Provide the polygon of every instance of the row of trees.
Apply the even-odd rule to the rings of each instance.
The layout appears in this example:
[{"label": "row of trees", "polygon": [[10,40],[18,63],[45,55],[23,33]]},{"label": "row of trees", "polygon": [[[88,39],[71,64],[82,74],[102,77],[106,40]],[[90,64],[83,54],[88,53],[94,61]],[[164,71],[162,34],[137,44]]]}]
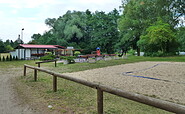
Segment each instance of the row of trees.
[{"label": "row of trees", "polygon": [[46,19],[45,23],[50,27],[50,30],[42,35],[40,34],[34,34],[31,41],[28,43],[37,44],[50,44],[66,46],[74,46],[75,48],[84,49],[86,53],[90,53],[92,51],[96,49],[96,47],[100,47],[102,52],[109,53],[113,53],[118,49],[127,50],[131,48],[137,50],[139,56],[139,51],[144,51],[147,55],[151,55],[151,53],[159,53],[163,54],[168,53],[173,53],[179,50],[185,51],[185,27],[183,27],[183,21],[182,19],[185,15],[185,9],[184,11],[185,4],[184,0],[122,0],[122,14],[120,15],[118,10],[114,9],[114,10],[108,13],[96,11],[94,13],[88,10],[84,12],[76,11],[67,11],[64,15],[57,18],[50,18]]},{"label": "row of trees", "polygon": [[113,53],[115,50],[114,45],[116,44],[119,39],[119,34],[117,26],[117,21],[120,17],[119,13],[115,8],[114,10],[107,14],[106,13],[101,11],[101,12],[97,11],[94,13],[90,12],[92,11],[86,10],[85,12],[75,11],[69,11],[64,15],[56,19],[57,18],[50,18],[46,19],[45,23],[51,28],[49,31],[44,33],[43,35],[39,34],[34,34],[32,37],[33,40],[29,43],[44,44],[56,44],[64,46],[73,46],[76,48],[83,49],[88,53],[89,53],[97,48],[95,47],[101,47],[102,52]]},{"label": "row of trees", "polygon": [[19,44],[17,40],[16,41],[8,40],[7,39],[4,43],[0,38],[0,53],[3,53],[8,52],[14,50],[14,48],[18,46],[18,44]]}]

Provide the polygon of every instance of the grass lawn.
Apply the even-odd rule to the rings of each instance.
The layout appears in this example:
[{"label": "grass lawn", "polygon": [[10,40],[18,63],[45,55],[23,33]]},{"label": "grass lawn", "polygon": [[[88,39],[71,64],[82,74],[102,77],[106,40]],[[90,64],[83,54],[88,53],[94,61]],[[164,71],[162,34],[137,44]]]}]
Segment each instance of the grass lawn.
[{"label": "grass lawn", "polygon": [[[89,114],[94,113],[92,114],[97,114],[96,103],[96,90],[76,83],[62,79],[58,79],[58,91],[54,93],[52,90],[52,76],[42,72],[38,72],[38,81],[36,82],[33,81],[33,70],[29,70],[26,77],[23,77],[22,74],[16,80],[15,87],[14,87],[18,94],[22,98],[22,102],[28,103],[36,109],[43,111],[47,113],[71,113],[80,114],[78,113],[85,114],[83,113]],[[185,56],[167,57],[143,57],[129,56],[128,59],[115,60],[105,61],[99,61],[95,63],[79,63],[64,65],[62,63],[58,63],[56,68],[53,63],[45,63],[41,64],[41,67],[58,72],[62,73],[67,72],[73,72],[109,66],[124,64],[136,62],[147,61],[168,61],[181,62],[185,62]],[[155,114],[161,114],[170,113],[165,111],[149,106],[129,100],[109,94],[110,93],[104,93],[104,112],[107,114],[146,114],[150,113]],[[11,62],[0,62],[0,68],[2,68],[23,67],[23,64],[27,64],[37,66],[34,61],[13,61]],[[48,105],[52,105],[52,108],[48,108]]]}]

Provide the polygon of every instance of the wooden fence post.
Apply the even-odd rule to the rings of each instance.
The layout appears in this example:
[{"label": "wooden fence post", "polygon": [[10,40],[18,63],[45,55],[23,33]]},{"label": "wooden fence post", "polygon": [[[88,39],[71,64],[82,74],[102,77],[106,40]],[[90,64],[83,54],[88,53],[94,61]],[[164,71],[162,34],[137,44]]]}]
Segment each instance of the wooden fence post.
[{"label": "wooden fence post", "polygon": [[34,69],[34,81],[37,81],[37,71],[38,70]]},{"label": "wooden fence post", "polygon": [[24,66],[24,76],[26,76],[26,66]]},{"label": "wooden fence post", "polygon": [[55,61],[55,68],[56,66],[56,59]]},{"label": "wooden fence post", "polygon": [[40,67],[40,63],[38,63],[38,67]]},{"label": "wooden fence post", "polygon": [[56,92],[57,90],[57,76],[53,75],[53,92]]},{"label": "wooden fence post", "polygon": [[97,106],[98,114],[103,114],[103,91],[99,88],[97,88]]}]

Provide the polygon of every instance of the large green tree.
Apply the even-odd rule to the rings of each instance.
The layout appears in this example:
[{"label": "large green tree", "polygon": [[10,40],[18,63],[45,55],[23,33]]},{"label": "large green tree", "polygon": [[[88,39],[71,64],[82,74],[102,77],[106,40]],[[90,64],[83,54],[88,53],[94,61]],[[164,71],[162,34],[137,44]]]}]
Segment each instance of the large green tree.
[{"label": "large green tree", "polygon": [[42,35],[38,34],[34,34],[32,37],[33,41],[29,43],[48,44],[55,44],[65,46],[74,46],[75,48],[84,49],[84,52],[90,53],[90,52],[95,50],[97,46],[98,47],[101,47],[101,51],[109,53],[113,53],[114,51],[114,46],[118,40],[119,34],[117,27],[117,21],[120,16],[119,17],[119,13],[115,8],[114,10],[108,13],[96,11],[95,13],[90,12],[92,11],[86,10],[85,12],[75,11],[68,11],[62,16],[56,19],[54,18],[49,18],[45,20],[45,24],[49,26],[50,30]]},{"label": "large green tree", "polygon": [[152,53],[158,53],[160,52],[161,54],[174,53],[177,51],[178,47],[177,39],[175,38],[175,34],[174,29],[173,31],[170,24],[163,22],[160,18],[156,23],[151,26],[147,28],[146,33],[147,31],[146,35],[142,35],[140,40],[139,40],[138,44],[146,54],[146,56],[149,52],[149,56]]},{"label": "large green tree", "polygon": [[113,11],[107,14],[104,12],[100,12],[96,11],[92,16],[90,21],[91,25],[90,27],[91,31],[90,33],[91,39],[91,47],[95,49],[96,47],[100,47],[103,52],[112,53],[114,52],[114,46],[118,40],[119,38],[119,33],[117,27],[117,20],[118,20],[120,16],[119,17],[119,13],[115,8]]},{"label": "large green tree", "polygon": [[177,28],[177,38],[180,44],[179,50],[181,51],[185,51],[185,27],[181,27]]},{"label": "large green tree", "polygon": [[[126,3],[128,4],[123,4],[124,8],[123,13],[119,21],[119,25],[118,25],[120,32],[121,37],[120,42],[120,47],[123,47],[128,48],[130,46],[134,49],[136,49],[138,53],[138,55],[140,54],[140,50],[138,46],[137,47],[137,42],[140,38],[140,36],[144,33],[146,29],[153,20],[155,20],[155,18],[153,16],[154,11],[150,10],[153,9],[152,4],[151,6],[152,2],[147,0],[128,0]],[[128,46],[128,47],[125,47],[125,45]]]},{"label": "large green tree", "polygon": [[139,41],[141,35],[145,34],[146,28],[147,28],[152,24],[156,22],[158,17],[162,18],[166,23],[171,24],[169,25],[173,28],[178,25],[181,16],[182,17],[184,14],[184,9],[182,8],[180,8],[184,6],[184,4],[183,0],[158,0],[124,0],[123,3],[123,14],[120,20],[119,21],[119,28],[121,36],[120,42],[120,46],[124,47],[123,46],[129,43],[135,50],[136,48],[139,56],[140,49],[137,45],[138,40]]}]

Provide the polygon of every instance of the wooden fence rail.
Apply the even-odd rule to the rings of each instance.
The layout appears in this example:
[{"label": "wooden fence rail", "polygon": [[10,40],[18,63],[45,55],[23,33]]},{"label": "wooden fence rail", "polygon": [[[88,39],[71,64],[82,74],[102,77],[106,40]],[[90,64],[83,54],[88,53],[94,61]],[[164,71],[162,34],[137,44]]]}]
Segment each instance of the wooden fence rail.
[{"label": "wooden fence rail", "polygon": [[57,60],[47,60],[45,61],[35,62],[36,65],[37,63],[39,68],[40,66],[40,64],[43,63],[54,62],[55,64],[55,68],[57,65],[56,64]]},{"label": "wooden fence rail", "polygon": [[56,92],[57,90],[57,77],[58,77],[72,81],[78,83],[82,84],[89,87],[97,89],[97,106],[98,114],[103,114],[103,92],[111,93],[112,94],[129,99],[135,101],[152,106],[158,108],[171,112],[177,113],[180,114],[185,114],[185,106],[183,105],[177,104],[170,102],[146,96],[139,94],[134,93],[125,91],[120,89],[118,89],[103,85],[79,79],[65,75],[48,70],[37,67],[32,66],[24,64],[24,76],[26,76],[26,68],[29,68],[34,69],[34,80],[37,81],[37,70],[40,71],[47,73],[53,76],[53,91]]}]

